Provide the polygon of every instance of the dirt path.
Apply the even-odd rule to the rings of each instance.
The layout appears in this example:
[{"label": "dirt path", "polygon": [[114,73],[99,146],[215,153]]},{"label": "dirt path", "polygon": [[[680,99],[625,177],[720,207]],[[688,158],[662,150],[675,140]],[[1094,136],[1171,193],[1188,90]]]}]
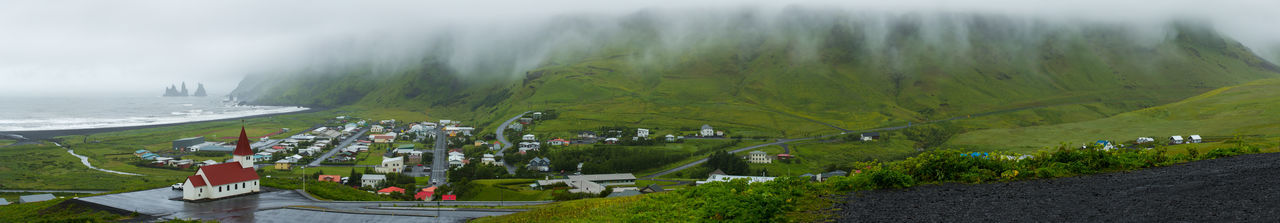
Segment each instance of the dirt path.
[{"label": "dirt path", "polygon": [[884,190],[856,193],[849,196],[845,202],[837,205],[838,222],[1123,222],[1274,222],[1280,217],[1280,170],[1280,153],[1238,156],[1128,172],[1046,180],[974,185],[957,184],[922,186],[905,190]]}]

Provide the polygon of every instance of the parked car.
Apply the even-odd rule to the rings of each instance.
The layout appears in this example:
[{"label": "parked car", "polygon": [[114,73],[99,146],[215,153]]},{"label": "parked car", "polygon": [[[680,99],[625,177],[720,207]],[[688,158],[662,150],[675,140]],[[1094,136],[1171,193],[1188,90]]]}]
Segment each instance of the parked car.
[{"label": "parked car", "polygon": [[175,183],[177,184],[174,184],[170,187],[174,190],[182,190],[183,184],[184,183]]}]

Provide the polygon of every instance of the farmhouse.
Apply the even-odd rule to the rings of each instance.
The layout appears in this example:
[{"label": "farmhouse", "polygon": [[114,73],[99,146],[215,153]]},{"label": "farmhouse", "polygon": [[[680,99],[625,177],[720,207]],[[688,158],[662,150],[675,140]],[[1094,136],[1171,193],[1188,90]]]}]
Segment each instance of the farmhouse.
[{"label": "farmhouse", "polygon": [[701,127],[700,136],[705,137],[710,137],[714,136],[715,132],[713,128],[709,125],[705,124]]},{"label": "farmhouse", "polygon": [[1184,142],[1184,141],[1183,137],[1179,135],[1175,135],[1170,137],[1170,144],[1183,144]]},{"label": "farmhouse", "polygon": [[1191,135],[1190,134],[1188,143],[1201,143],[1203,142],[1201,136],[1199,135]]},{"label": "farmhouse", "polygon": [[674,142],[676,141],[676,137],[673,135],[668,134],[668,135],[665,136],[667,142]]},{"label": "farmhouse", "polygon": [[233,155],[233,161],[221,164],[202,166],[195,175],[189,176],[183,184],[183,200],[215,199],[251,193],[259,192],[259,177],[254,169],[253,160],[249,157],[253,155],[248,138],[243,127]]},{"label": "farmhouse", "polygon": [[650,132],[650,130],[648,129],[639,128],[637,131],[636,137],[645,138],[646,138],[649,136]]},{"label": "farmhouse", "polygon": [[861,133],[860,136],[860,140],[863,141],[871,141],[875,140],[880,139],[881,136],[879,132],[869,132],[865,133]]},{"label": "farmhouse", "polygon": [[748,161],[751,163],[763,164],[767,164],[772,162],[772,160],[765,151],[756,150],[749,153]]},{"label": "farmhouse", "polygon": [[595,132],[591,131],[583,131],[579,133],[578,137],[581,138],[596,138],[597,136]]}]

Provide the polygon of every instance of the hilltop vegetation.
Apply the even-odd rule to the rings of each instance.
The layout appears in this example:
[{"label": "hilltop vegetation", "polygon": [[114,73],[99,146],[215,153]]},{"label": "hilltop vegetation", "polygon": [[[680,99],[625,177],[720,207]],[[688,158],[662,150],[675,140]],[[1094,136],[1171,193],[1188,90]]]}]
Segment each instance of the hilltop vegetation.
[{"label": "hilltop vegetation", "polygon": [[[964,116],[1007,109],[1034,108],[1035,113],[1003,116],[1000,121],[981,124],[981,128],[1027,126],[1089,120],[1180,100],[1212,89],[1276,76],[1280,69],[1252,53],[1249,49],[1202,26],[1172,24],[1164,38],[1150,38],[1121,26],[1098,24],[1063,24],[1048,22],[1031,27],[999,16],[958,15],[943,18],[908,16],[877,19],[837,13],[796,9],[775,18],[747,13],[725,23],[691,24],[701,32],[685,33],[667,29],[665,21],[643,13],[606,22],[619,27],[610,34],[590,35],[590,46],[553,50],[531,69],[515,71],[524,75],[504,76],[500,71],[451,68],[448,57],[428,56],[411,64],[375,63],[319,68],[245,78],[234,94],[264,104],[286,104],[329,107],[353,105],[373,109],[394,109],[443,114],[455,119],[474,120],[478,126],[494,126],[507,116],[528,110],[557,109],[575,126],[603,126],[640,123],[659,126],[696,126],[707,123],[747,136],[802,136],[835,130],[822,123],[851,130]],[[590,34],[600,27],[584,24],[569,31]],[[953,25],[937,25],[937,20],[957,20]],[[497,56],[494,63],[512,62]]]},{"label": "hilltop vegetation", "polygon": [[949,144],[965,147],[1005,149],[1019,151],[1030,151],[1063,143],[1075,144],[1100,140],[1112,140],[1123,143],[1131,141],[1139,137],[1152,137],[1164,142],[1167,137],[1174,135],[1186,136],[1196,134],[1212,138],[1216,141],[1241,137],[1258,138],[1273,138],[1280,135],[1280,124],[1274,121],[1280,119],[1272,110],[1280,105],[1280,79],[1266,79],[1235,86],[1217,89],[1179,102],[1153,107],[1096,120],[1050,125],[1013,128],[1002,128],[973,131],[956,136]]}]

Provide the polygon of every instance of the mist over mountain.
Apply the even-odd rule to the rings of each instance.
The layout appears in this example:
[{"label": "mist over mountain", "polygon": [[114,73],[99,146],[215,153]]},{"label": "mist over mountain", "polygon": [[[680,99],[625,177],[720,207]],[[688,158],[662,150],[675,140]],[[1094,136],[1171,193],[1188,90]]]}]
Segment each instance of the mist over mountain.
[{"label": "mist over mountain", "polygon": [[[715,113],[765,111],[847,125],[874,125],[888,122],[930,120],[1020,106],[1099,103],[1083,111],[1102,115],[1154,105],[1194,95],[1214,88],[1280,75],[1280,68],[1254,54],[1249,48],[1217,32],[1211,25],[1190,20],[1173,20],[1142,25],[984,13],[956,13],[938,12],[896,13],[842,10],[795,6],[775,11],[745,10],[647,10],[621,15],[567,15],[526,23],[425,34],[397,41],[416,43],[392,52],[360,51],[371,47],[355,44],[345,47],[353,52],[307,65],[247,76],[232,94],[255,103],[328,107],[350,105],[471,112],[482,117],[515,109],[556,108],[600,112],[643,113],[713,113],[688,115],[692,119],[717,119]],[[714,110],[680,110],[683,106],[713,104]],[[1056,122],[1060,121],[1031,119],[1027,122]]]}]

